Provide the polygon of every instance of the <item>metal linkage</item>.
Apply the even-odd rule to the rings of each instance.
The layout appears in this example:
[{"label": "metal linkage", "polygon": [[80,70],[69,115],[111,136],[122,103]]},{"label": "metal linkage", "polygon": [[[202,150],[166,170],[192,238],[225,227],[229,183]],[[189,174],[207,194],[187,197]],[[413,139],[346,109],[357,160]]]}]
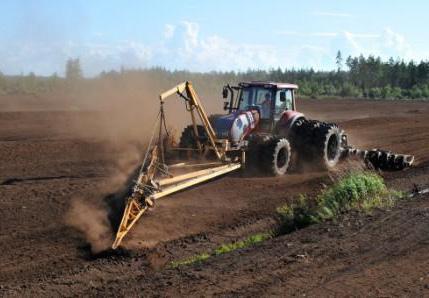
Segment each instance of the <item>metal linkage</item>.
[{"label": "metal linkage", "polygon": [[393,153],[390,151],[379,149],[366,150],[362,150],[351,147],[346,147],[348,148],[343,148],[342,153],[343,158],[352,156],[356,156],[371,164],[374,168],[386,171],[393,171],[402,170],[412,165],[414,161],[414,156],[410,155]]}]

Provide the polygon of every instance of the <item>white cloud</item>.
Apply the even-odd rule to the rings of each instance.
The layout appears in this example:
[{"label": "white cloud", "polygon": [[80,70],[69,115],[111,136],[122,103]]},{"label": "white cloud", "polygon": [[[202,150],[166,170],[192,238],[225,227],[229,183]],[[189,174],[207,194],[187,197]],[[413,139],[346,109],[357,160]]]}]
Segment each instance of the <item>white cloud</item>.
[{"label": "white cloud", "polygon": [[308,33],[293,31],[279,31],[278,30],[277,35],[286,36],[306,37],[335,37],[339,34],[336,32],[318,32]]},{"label": "white cloud", "polygon": [[183,21],[182,24],[185,28],[185,34],[184,39],[185,51],[188,53],[192,52],[193,49],[198,46],[198,42],[199,26],[197,23],[187,21]]},{"label": "white cloud", "polygon": [[179,42],[178,52],[165,51],[172,55],[180,54],[181,60],[176,62],[176,68],[186,68],[191,70],[202,71],[215,70],[219,71],[236,70],[245,70],[249,68],[262,68],[277,67],[279,62],[277,50],[274,46],[261,44],[237,43],[217,35],[213,35],[205,37],[200,36],[200,29],[197,23],[187,21],[182,23],[178,32],[182,36]]},{"label": "white cloud", "polygon": [[343,50],[349,48],[350,53],[347,54],[352,55],[354,55],[353,56],[361,54],[364,50],[364,49],[361,44],[357,41],[356,35],[350,32],[346,31],[345,30],[342,34],[342,36],[346,41],[347,44],[345,46],[341,47]]},{"label": "white cloud", "polygon": [[360,38],[365,39],[369,39],[380,38],[381,35],[380,34],[366,33],[353,33],[346,31],[344,31],[344,33],[353,38],[360,39]]},{"label": "white cloud", "polygon": [[340,49],[344,56],[355,56],[362,55],[367,56],[369,55],[378,56],[385,60],[389,59],[391,57],[404,59],[405,61],[414,60],[418,61],[427,59],[427,54],[413,47],[404,35],[395,31],[388,27],[379,33],[353,33],[348,31],[344,31],[335,38],[330,45],[331,52],[333,53]]},{"label": "white cloud", "polygon": [[335,32],[315,32],[317,33],[313,33],[309,36],[324,37],[335,37],[339,34]]},{"label": "white cloud", "polygon": [[301,48],[299,49],[306,50],[315,51],[320,52],[326,54],[328,52],[326,48],[325,47],[317,46],[309,44],[308,44],[301,46]]},{"label": "white cloud", "polygon": [[123,41],[113,44],[99,43],[95,44],[93,43],[83,44],[73,52],[80,54],[78,56],[81,58],[83,67],[87,75],[95,75],[104,70],[118,69],[122,66],[130,68],[142,68],[148,66],[153,56],[152,48],[144,44],[133,41]]},{"label": "white cloud", "polygon": [[290,59],[290,62],[285,66],[289,67],[302,68],[325,69],[329,69],[333,68],[329,65],[329,61],[331,54],[329,48],[324,45],[313,44],[309,43],[305,43],[294,49],[286,53]]},{"label": "white cloud", "polygon": [[290,36],[302,36],[301,33],[299,33],[295,31],[277,31],[276,33],[277,35]]},{"label": "white cloud", "polygon": [[77,57],[81,58],[84,75],[93,76],[104,70],[118,69],[122,66],[129,68],[139,68],[155,66],[162,66],[172,69],[186,69],[194,71],[205,71],[216,70],[220,71],[257,69],[302,67],[320,69],[333,69],[335,65],[335,53],[340,49],[344,56],[371,55],[380,56],[385,59],[392,57],[400,57],[408,60],[412,59],[419,60],[426,57],[423,52],[419,53],[411,45],[403,35],[388,27],[381,32],[353,32],[349,31],[327,32],[314,32],[280,31],[274,34],[298,38],[302,38],[301,43],[287,38],[282,38],[282,42],[278,45],[249,42],[241,42],[218,35],[204,35],[198,23],[188,21],[184,21],[178,24],[165,24],[164,31],[159,33],[165,38],[153,44],[127,40],[106,42],[101,39],[95,39],[91,42],[80,42],[72,41],[51,43],[37,42],[18,43],[0,47],[0,56],[6,58],[0,60],[0,70],[5,73],[17,74],[33,71],[39,74],[49,75],[55,72],[63,75],[65,62],[69,57]]},{"label": "white cloud", "polygon": [[335,17],[347,18],[352,17],[352,15],[348,13],[340,12],[332,12],[320,11],[316,11],[318,12],[313,12],[310,14],[317,16]]},{"label": "white cloud", "polygon": [[346,34],[354,38],[378,38],[382,35],[378,34],[368,33],[353,33],[348,31],[338,32],[308,32],[286,31],[278,31],[277,33],[278,35],[287,36],[308,37],[336,37],[341,34]]},{"label": "white cloud", "polygon": [[164,31],[164,38],[169,39],[173,37],[175,30],[176,27],[173,25],[169,24],[165,24]]},{"label": "white cloud", "polygon": [[218,36],[212,36],[205,39],[201,40],[201,47],[196,50],[196,58],[198,63],[197,67],[202,69],[206,65],[210,65],[212,69],[221,70],[229,70],[233,69],[238,70],[245,70],[249,68],[265,68],[278,66],[279,61],[277,57],[278,55],[275,47],[267,45],[247,44],[237,44]]},{"label": "white cloud", "polygon": [[131,67],[135,68],[148,66],[153,56],[152,48],[141,43],[130,41],[123,41],[115,43],[92,42],[90,43],[78,43],[70,41],[64,43],[53,43],[47,44],[34,42],[22,44],[9,44],[7,49],[0,47],[0,56],[9,58],[0,60],[0,70],[12,74],[27,73],[31,71],[44,75],[49,75],[55,72],[62,74],[64,73],[64,67],[67,59],[72,58],[79,57],[82,64],[84,75],[93,76],[104,70],[118,69],[122,66]]},{"label": "white cloud", "polygon": [[389,27],[384,30],[382,37],[382,48],[384,51],[392,56],[398,56],[402,57],[406,59],[412,59],[418,56],[412,49],[411,45],[407,42],[404,36],[400,34],[395,32]]}]

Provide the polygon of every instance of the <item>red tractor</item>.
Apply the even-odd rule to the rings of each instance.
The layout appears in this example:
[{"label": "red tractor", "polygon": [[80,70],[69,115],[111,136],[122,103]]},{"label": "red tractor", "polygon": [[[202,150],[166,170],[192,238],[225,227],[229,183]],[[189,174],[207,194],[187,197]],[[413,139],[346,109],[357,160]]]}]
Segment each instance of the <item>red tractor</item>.
[{"label": "red tractor", "polygon": [[[336,166],[344,149],[347,148],[347,136],[340,130],[336,124],[327,123],[306,119],[304,115],[296,110],[295,94],[298,86],[293,84],[256,81],[258,82],[240,83],[236,86],[226,85],[223,90],[223,98],[230,99],[224,105],[224,109],[229,113],[225,115],[215,115],[208,117],[218,139],[227,139],[233,148],[246,151],[247,155],[246,165],[256,165],[265,172],[275,175],[284,175],[290,165],[291,155],[296,163],[303,161],[308,162],[323,169],[330,169]],[[186,127],[181,137],[179,147],[190,148],[196,148],[195,133],[192,125]],[[198,139],[203,146],[211,147],[204,128],[201,124],[198,128]],[[234,155],[234,150],[230,150],[230,155]]]},{"label": "red tractor", "polygon": [[[413,161],[413,156],[397,154],[377,149],[369,150],[352,149],[347,143],[347,136],[334,124],[306,119],[304,115],[296,111],[295,94],[298,86],[293,84],[266,82],[241,83],[236,86],[225,86],[223,90],[223,98],[230,99],[223,105],[228,114],[208,116],[191,82],[183,82],[160,95],[160,110],[157,120],[158,136],[156,140],[151,139],[146,153],[134,183],[133,188],[129,190],[122,219],[112,248],[117,248],[125,236],[146,210],[154,206],[154,202],[158,199],[240,169],[244,166],[256,166],[271,175],[284,175],[288,169],[291,160],[298,165],[306,162],[323,169],[330,169],[336,166],[340,158],[351,154],[358,155],[377,169],[398,170],[410,165]],[[192,124],[186,127],[182,134],[178,148],[173,145],[172,160],[177,156],[173,152],[178,149],[182,156],[196,153],[200,156],[213,157],[214,161],[200,163],[180,161],[174,164],[167,164],[165,156],[168,152],[164,143],[169,144],[168,139],[162,135],[167,126],[163,107],[166,100],[176,94],[185,101],[186,110],[190,113]]]},{"label": "red tractor", "polygon": [[[235,86],[226,85],[223,89],[223,99],[230,99],[224,103],[224,110],[229,112],[225,115],[213,115],[208,118],[214,131],[214,136],[220,140],[227,140],[229,145],[225,155],[232,157],[237,156],[238,151],[246,151],[246,165],[255,165],[266,172],[273,175],[282,175],[286,173],[291,161],[295,166],[306,163],[323,170],[329,170],[335,167],[341,158],[351,155],[358,155],[374,167],[385,170],[400,170],[412,164],[414,158],[408,155],[396,154],[380,149],[364,150],[354,149],[348,145],[347,136],[336,124],[307,119],[304,114],[297,111],[295,97],[298,86],[294,84],[258,81],[242,82]],[[209,151],[215,147],[210,144],[206,128],[202,125],[191,125],[186,127],[181,137],[179,147],[196,149],[198,143]]]}]

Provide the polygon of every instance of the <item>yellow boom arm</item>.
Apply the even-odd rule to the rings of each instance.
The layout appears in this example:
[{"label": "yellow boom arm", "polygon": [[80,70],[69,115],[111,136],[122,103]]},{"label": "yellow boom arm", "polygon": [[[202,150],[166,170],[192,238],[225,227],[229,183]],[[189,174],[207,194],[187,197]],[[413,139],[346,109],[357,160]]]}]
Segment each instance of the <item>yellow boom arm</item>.
[{"label": "yellow boom arm", "polygon": [[186,97],[185,97],[189,104],[193,128],[198,148],[201,150],[201,145],[198,138],[198,132],[196,120],[194,111],[196,111],[202,123],[211,145],[216,154],[217,158],[221,161],[224,157],[224,152],[221,152],[216,145],[217,138],[214,130],[212,126],[197,94],[191,82],[186,81],[161,94],[159,99],[162,105],[167,97],[175,94],[179,94],[183,95],[183,92],[186,92]]}]

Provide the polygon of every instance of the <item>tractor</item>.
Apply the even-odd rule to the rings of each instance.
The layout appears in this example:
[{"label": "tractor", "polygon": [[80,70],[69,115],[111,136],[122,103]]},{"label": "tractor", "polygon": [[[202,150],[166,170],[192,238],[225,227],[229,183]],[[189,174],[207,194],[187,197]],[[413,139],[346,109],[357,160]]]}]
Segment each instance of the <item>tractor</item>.
[{"label": "tractor", "polygon": [[[160,107],[154,131],[141,164],[132,185],[127,193],[122,219],[118,227],[115,240],[111,247],[115,249],[121,244],[122,240],[142,215],[159,199],[237,170],[253,166],[270,175],[278,176],[286,173],[291,163],[296,165],[308,163],[320,169],[327,170],[333,169],[341,159],[353,155],[360,157],[374,168],[384,170],[400,170],[411,165],[414,159],[412,155],[395,154],[388,151],[376,149],[368,150],[359,150],[348,145],[346,135],[336,124],[307,119],[303,114],[297,111],[295,97],[298,86],[293,84],[255,81],[240,83],[236,86],[227,85],[223,88],[224,108],[226,114],[208,116],[191,82],[184,82],[161,94],[159,98]],[[186,110],[190,113],[192,124],[185,127],[178,146],[170,148],[165,140],[169,140],[164,110],[164,104],[173,94],[184,100]],[[189,162],[189,156],[198,157]],[[167,161],[176,160],[173,165]],[[175,159],[175,155],[180,156],[179,160]],[[169,154],[173,151],[178,154]]]},{"label": "tractor", "polygon": [[[298,86],[294,84],[255,81],[240,83],[236,86],[225,85],[223,89],[224,107],[227,115],[215,115],[208,117],[218,139],[227,139],[234,150],[229,150],[230,159],[239,151],[246,151],[246,167],[256,167],[268,174],[277,176],[286,174],[292,160],[296,167],[301,162],[309,163],[317,168],[329,170],[335,167],[347,145],[347,136],[335,124],[306,119],[303,113],[297,112],[295,96]],[[196,149],[198,143],[203,147],[202,151],[209,155],[210,149],[210,143],[202,125],[197,125],[196,131],[193,125],[189,125],[184,130],[180,138],[179,147],[183,148]]]}]

